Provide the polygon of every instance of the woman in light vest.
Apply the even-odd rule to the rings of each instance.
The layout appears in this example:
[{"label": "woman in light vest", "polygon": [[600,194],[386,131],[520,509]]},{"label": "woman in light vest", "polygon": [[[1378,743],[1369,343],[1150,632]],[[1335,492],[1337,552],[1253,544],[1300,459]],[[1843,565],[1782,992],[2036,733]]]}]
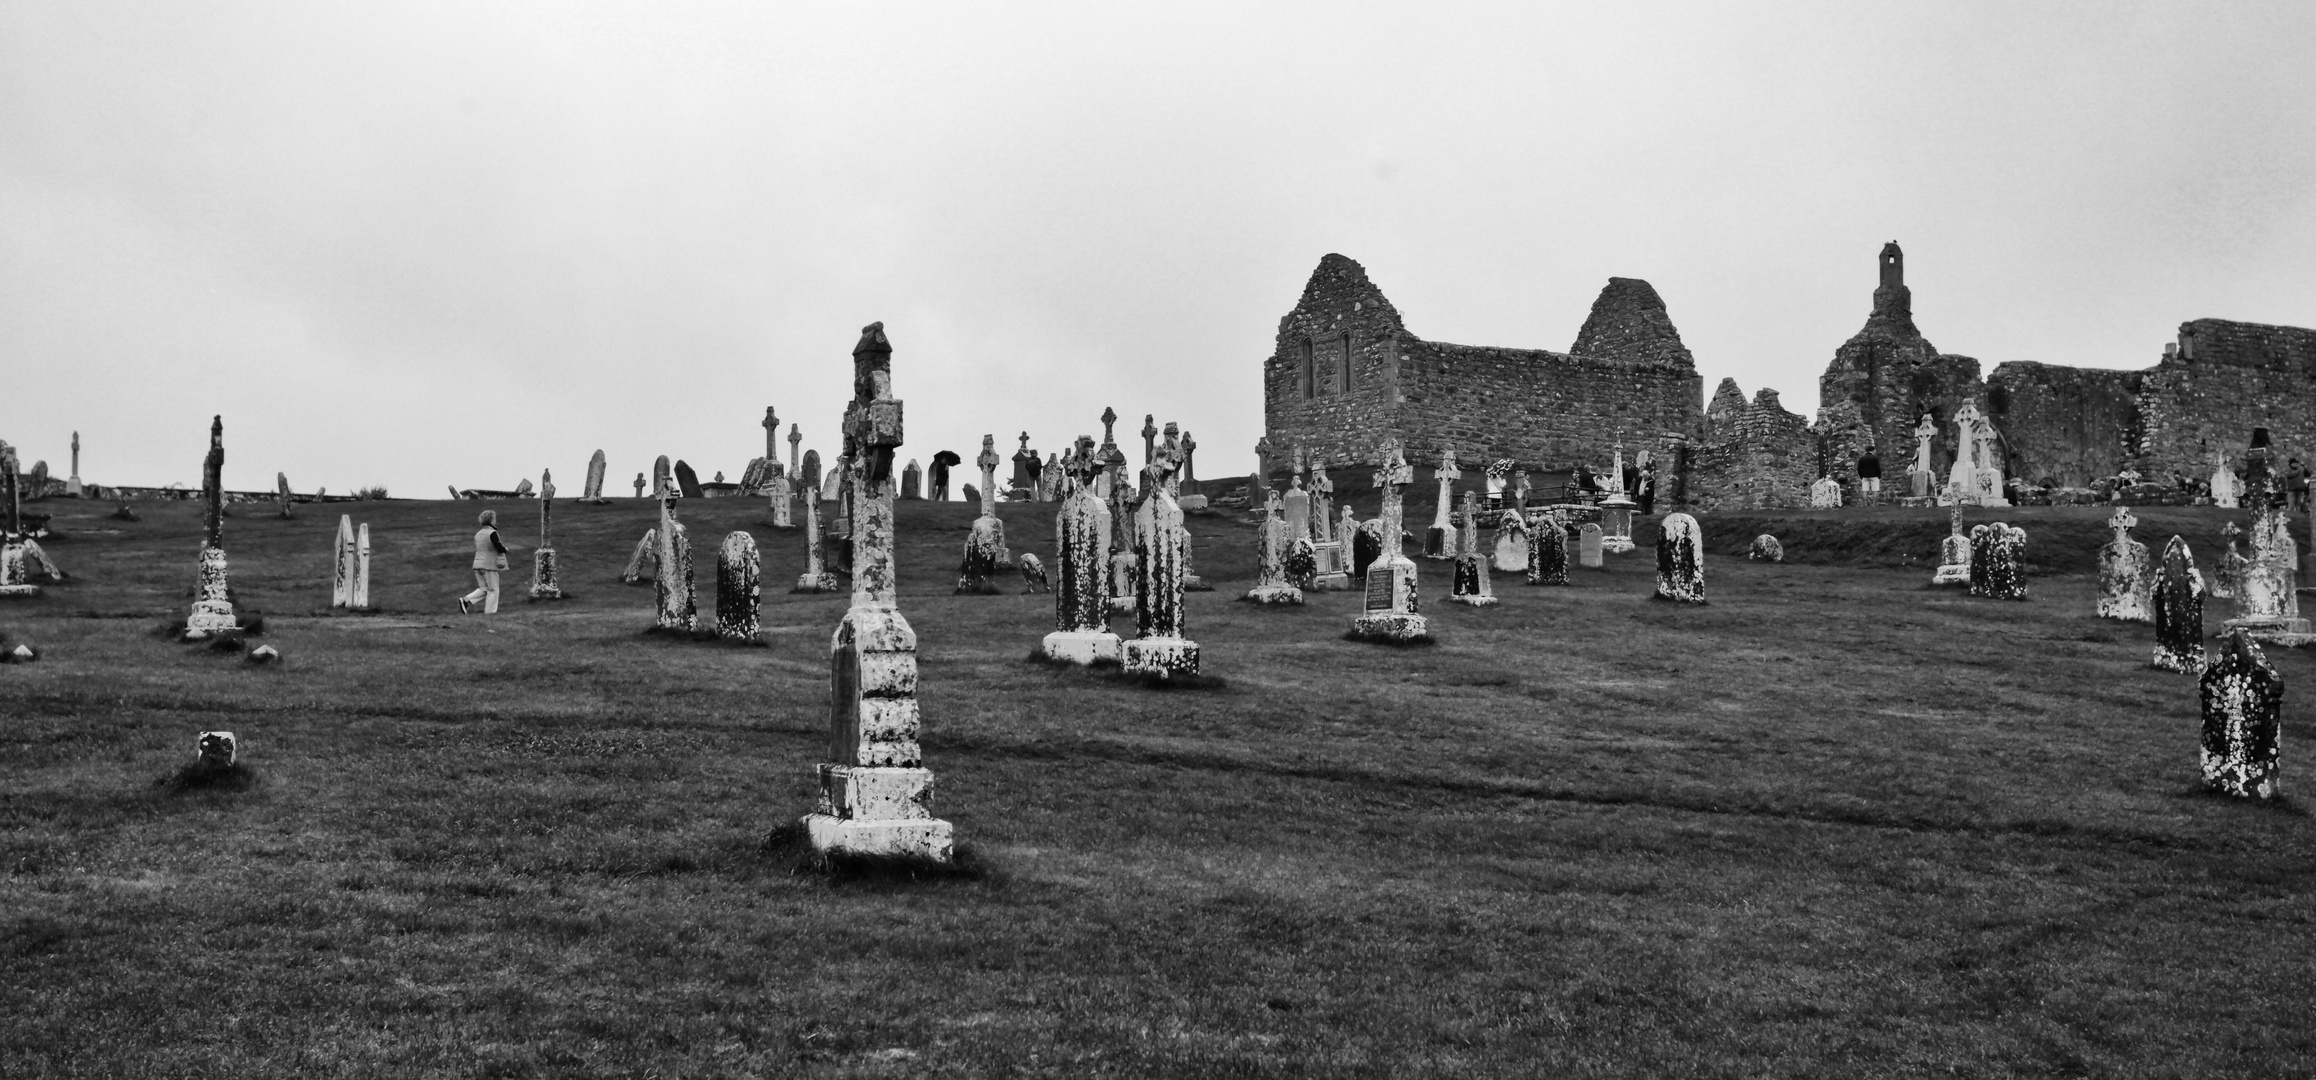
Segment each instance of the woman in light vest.
[{"label": "woman in light vest", "polygon": [[460,598],[461,613],[471,613],[473,604],[480,602],[484,614],[496,614],[499,598],[499,573],[508,567],[507,551],[495,526],[495,511],[485,510],[479,515],[478,522],[481,526],[474,538],[475,553],[472,565],[476,589]]}]

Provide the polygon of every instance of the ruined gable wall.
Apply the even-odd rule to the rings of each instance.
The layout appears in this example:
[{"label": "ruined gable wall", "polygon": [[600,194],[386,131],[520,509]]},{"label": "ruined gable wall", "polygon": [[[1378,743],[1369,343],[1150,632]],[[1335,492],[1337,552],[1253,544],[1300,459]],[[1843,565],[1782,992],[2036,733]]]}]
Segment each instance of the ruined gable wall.
[{"label": "ruined gable wall", "polygon": [[1776,391],[1765,388],[1730,423],[1716,426],[1695,454],[1689,482],[1688,504],[1701,510],[1807,507],[1809,485],[1818,477],[1819,440],[1804,418],[1784,409]]},{"label": "ruined gable wall", "polygon": [[1987,414],[2003,437],[2006,473],[2031,486],[2049,478],[2062,487],[2086,487],[2094,480],[2115,475],[2131,460],[2138,415],[2136,400],[2142,373],[2119,370],[2076,368],[2017,361],[2001,364],[1987,378]]},{"label": "ruined gable wall", "polygon": [[2305,461],[2316,455],[2316,330],[2202,318],[2181,325],[2178,351],[2141,374],[2136,402],[2140,437],[2138,468],[2145,475],[2167,477],[2175,470],[2190,476],[2209,475],[2215,451],[2225,451],[2231,459],[2240,458],[2254,426],[2267,426],[2280,457],[2298,456]]},{"label": "ruined gable wall", "polygon": [[1385,436],[1396,432],[1397,373],[1401,339],[1408,337],[1396,309],[1369,280],[1360,264],[1336,253],[1323,257],[1295,308],[1280,321],[1272,355],[1264,363],[1265,430],[1274,447],[1274,459],[1283,469],[1297,446],[1332,466],[1380,461],[1379,447]]},{"label": "ruined gable wall", "polygon": [[1402,425],[1413,446],[1429,454],[1442,438],[1453,440],[1463,461],[1511,457],[1533,471],[1564,472],[1579,462],[1605,465],[1611,444],[1621,435],[1629,456],[1645,446],[1667,456],[1666,432],[1690,435],[1699,430],[1702,387],[1693,366],[1680,362],[1630,362],[1571,356],[1554,352],[1404,341]]}]

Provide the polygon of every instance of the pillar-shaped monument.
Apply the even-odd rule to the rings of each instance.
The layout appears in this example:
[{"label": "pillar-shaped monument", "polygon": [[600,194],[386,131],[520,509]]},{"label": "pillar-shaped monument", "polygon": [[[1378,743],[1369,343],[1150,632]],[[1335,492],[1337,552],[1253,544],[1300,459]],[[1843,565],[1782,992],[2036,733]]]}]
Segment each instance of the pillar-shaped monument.
[{"label": "pillar-shaped monument", "polygon": [[923,766],[918,739],[921,721],[915,693],[918,675],[913,631],[898,610],[893,544],[894,454],[902,440],[902,403],[891,394],[890,347],[880,322],[866,327],[854,353],[856,386],[844,423],[851,469],[855,470],[854,587],[852,604],[833,636],[831,651],[831,761],[818,766],[819,803],[803,821],[814,847],[820,852],[916,858],[945,863],[953,857],[952,827],[932,814],[934,776]]},{"label": "pillar-shaped monument", "polygon": [[1458,526],[1458,549],[1453,568],[1450,601],[1474,607],[1490,606],[1499,602],[1493,594],[1488,559],[1480,552],[1478,517],[1478,492],[1467,490],[1462,493],[1461,520]]},{"label": "pillar-shaped monument", "polygon": [[1600,504],[1602,512],[1602,547],[1605,553],[1628,553],[1636,546],[1631,537],[1633,514],[1638,503],[1627,490],[1624,478],[1623,449],[1620,441],[1614,445],[1611,466],[1605,479],[1606,491]]},{"label": "pillar-shaped monument", "polygon": [[606,460],[602,450],[598,449],[591,455],[583,488],[582,501],[589,505],[603,505],[606,501],[602,494],[606,470]]},{"label": "pillar-shaped monument", "polygon": [[972,524],[965,546],[955,593],[992,595],[999,593],[998,578],[1010,567],[1012,560],[1006,545],[1003,523],[996,513],[995,471],[1001,461],[994,449],[994,435],[985,434],[982,449],[975,462],[980,472],[980,514]]},{"label": "pillar-shaped monument", "polygon": [[1136,614],[1140,637],[1122,644],[1122,661],[1125,672],[1161,680],[1199,675],[1200,651],[1196,642],[1187,639],[1183,576],[1186,571],[1187,537],[1180,508],[1170,493],[1169,478],[1179,466],[1177,447],[1154,448],[1152,463],[1145,467],[1138,504],[1132,507],[1140,567],[1136,575]]},{"label": "pillar-shaped monument", "polygon": [[552,507],[556,489],[552,482],[550,470],[543,470],[540,487],[539,542],[534,554],[534,575],[529,587],[529,596],[534,600],[559,600],[563,597],[557,578],[557,557],[552,534]]},{"label": "pillar-shaped monument", "polygon": [[356,531],[349,515],[341,515],[341,520],[336,533],[334,547],[331,606],[335,609],[352,608],[357,544]]},{"label": "pillar-shaped monument", "polygon": [[658,628],[689,633],[698,627],[693,568],[688,541],[688,530],[679,519],[675,507],[681,493],[671,485],[659,495],[659,520],[656,530],[656,558],[655,593]]},{"label": "pillar-shaped monument", "polygon": [[1384,443],[1385,460],[1374,479],[1383,501],[1378,525],[1380,550],[1374,561],[1366,568],[1364,612],[1354,620],[1353,636],[1361,640],[1407,642],[1428,638],[1428,621],[1418,612],[1417,565],[1402,553],[1403,489],[1413,482],[1413,473],[1395,440]]},{"label": "pillar-shaped monument", "polygon": [[83,496],[84,488],[79,474],[80,438],[76,430],[72,433],[71,448],[71,469],[67,483],[67,495],[76,498]]},{"label": "pillar-shaped monument", "polygon": [[2127,508],[2118,506],[2108,522],[2114,536],[2099,553],[2100,591],[2095,610],[2098,617],[2135,622],[2149,622],[2153,618],[2148,606],[2152,578],[2148,547],[2131,537],[2130,531],[2139,521]]},{"label": "pillar-shaped monument", "polygon": [[285,473],[277,472],[277,508],[278,516],[283,519],[291,519],[294,515],[292,509],[291,491]]},{"label": "pillar-shaped monument", "polygon": [[1088,665],[1101,661],[1118,662],[1121,658],[1120,639],[1108,629],[1107,594],[1108,552],[1112,527],[1110,510],[1096,493],[1095,479],[1103,466],[1090,435],[1080,435],[1072,452],[1058,462],[1071,481],[1072,492],[1057,510],[1055,522],[1055,552],[1059,581],[1055,584],[1056,630],[1043,638],[1043,654],[1050,659]]},{"label": "pillar-shaped monument", "polygon": [[1959,585],[1968,587],[1972,582],[1973,538],[1963,530],[1960,506],[1950,508],[1950,534],[1941,541],[1940,564],[1933,575],[1932,584],[1939,586]]},{"label": "pillar-shaped monument", "polygon": [[[1278,604],[1299,605],[1305,602],[1302,590],[1289,581],[1285,567],[1287,553],[1296,539],[1294,522],[1285,516],[1283,509],[1284,499],[1275,489],[1267,492],[1263,521],[1257,525],[1255,540],[1257,552],[1257,582],[1241,599],[1264,605]],[[1298,488],[1293,494],[1301,494]]]},{"label": "pillar-shaped monument", "polygon": [[821,511],[818,499],[807,494],[802,500],[804,518],[802,527],[806,551],[806,568],[799,578],[794,592],[813,593],[838,591],[839,584],[835,575],[827,570],[824,559],[821,533]]},{"label": "pillar-shaped monument", "polygon": [[186,625],[186,638],[198,640],[217,633],[235,630],[237,624],[228,586],[226,557],[222,547],[222,524],[224,517],[222,486],[222,466],[224,459],[221,415],[213,418],[210,448],[204,462],[204,545],[199,557],[197,597]]},{"label": "pillar-shaped monument", "polygon": [[2294,648],[2316,642],[2309,620],[2301,617],[2297,597],[2298,548],[2289,530],[2287,505],[2280,479],[2267,464],[2264,444],[2253,453],[2244,487],[2244,505],[2254,512],[2250,532],[2250,553],[2237,570],[2233,584],[2235,615],[2222,625],[2226,630],[2243,629],[2255,641]]},{"label": "pillar-shaped monument", "polygon": [[1434,475],[1439,487],[1434,521],[1426,533],[1423,549],[1424,558],[1439,560],[1451,559],[1457,551],[1456,529],[1452,521],[1452,488],[1455,481],[1461,477],[1453,444],[1442,442],[1440,461]]}]

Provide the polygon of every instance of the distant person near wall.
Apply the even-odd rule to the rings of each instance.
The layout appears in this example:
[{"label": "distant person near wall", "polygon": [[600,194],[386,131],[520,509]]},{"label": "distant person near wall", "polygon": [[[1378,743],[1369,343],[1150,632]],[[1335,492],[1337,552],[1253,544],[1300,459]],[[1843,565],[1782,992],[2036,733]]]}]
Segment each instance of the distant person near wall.
[{"label": "distant person near wall", "polygon": [[1869,503],[1877,502],[1881,488],[1881,464],[1875,449],[1869,448],[1857,461],[1856,472],[1859,479],[1861,499]]},{"label": "distant person near wall", "polygon": [[500,592],[499,574],[508,567],[507,551],[495,526],[495,511],[485,510],[479,515],[478,522],[482,527],[474,535],[475,552],[472,565],[476,588],[458,600],[463,613],[471,613],[472,605],[481,602],[483,614],[496,614]]},{"label": "distant person near wall", "polygon": [[2309,471],[2299,458],[2294,457],[2289,460],[2287,471],[2287,487],[2290,509],[2294,511],[2305,511],[2309,505],[2310,476]]}]

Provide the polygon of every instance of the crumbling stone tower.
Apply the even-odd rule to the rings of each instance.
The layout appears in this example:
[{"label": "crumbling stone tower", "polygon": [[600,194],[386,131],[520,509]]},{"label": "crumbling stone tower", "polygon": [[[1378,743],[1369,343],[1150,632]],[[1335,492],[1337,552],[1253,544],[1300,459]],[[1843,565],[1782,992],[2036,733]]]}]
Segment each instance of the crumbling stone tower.
[{"label": "crumbling stone tower", "polygon": [[[1912,318],[1910,289],[1904,283],[1904,255],[1893,240],[1881,249],[1872,309],[1864,326],[1839,348],[1820,381],[1821,418],[1827,418],[1830,437],[1823,449],[1825,473],[1847,484],[1855,479],[1855,462],[1869,442],[1877,449],[1886,477],[1902,476],[1913,458],[1912,430],[1923,413],[1930,413],[1944,427],[1963,403],[1981,400],[1980,362],[1970,357],[1940,353],[1919,331]],[[1932,470],[1940,474],[1953,460],[1952,432],[1944,432],[1934,447],[1938,455]]]}]

